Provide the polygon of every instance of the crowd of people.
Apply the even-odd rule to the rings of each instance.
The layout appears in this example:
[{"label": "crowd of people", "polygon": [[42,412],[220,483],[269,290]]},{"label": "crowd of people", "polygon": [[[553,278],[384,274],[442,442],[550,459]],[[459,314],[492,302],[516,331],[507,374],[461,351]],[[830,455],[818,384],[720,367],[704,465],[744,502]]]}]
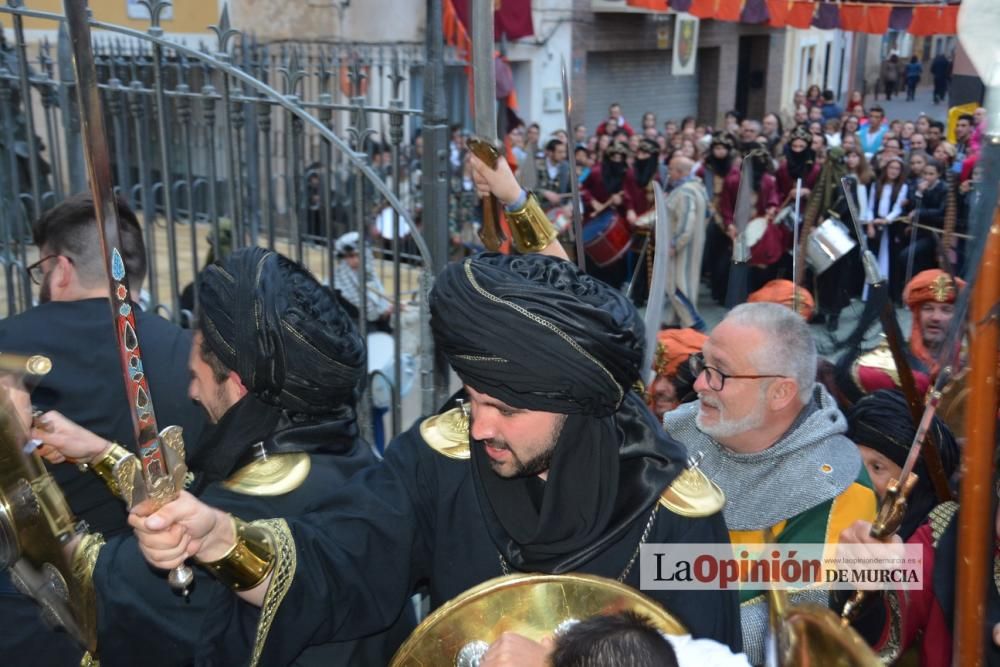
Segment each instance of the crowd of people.
[{"label": "crowd of people", "polygon": [[[350,306],[367,311],[374,326],[387,326],[393,305],[360,275],[327,288],[295,262],[262,247],[231,251],[198,274],[198,315],[191,333],[147,315],[139,320],[141,339],[158,341],[144,368],[165,418],[189,424],[189,487],[157,511],[115,504],[128,431],[124,386],[106,382],[95,398],[92,379],[116,376],[118,361],[96,328],[106,289],[92,199],[78,196],[50,210],[34,229],[42,258],[28,272],[41,285],[42,305],[0,322],[0,350],[50,356],[61,372],[39,379],[23,433],[58,472],[74,512],[97,530],[81,531],[70,542],[80,579],[96,599],[92,618],[101,664],[385,665],[415,626],[414,594],[436,609],[482,583],[514,573],[588,574],[639,589],[643,544],[818,544],[907,542],[922,545],[927,586],[917,594],[871,594],[851,629],[889,662],[913,650],[926,666],[945,664],[952,647],[958,509],[930,480],[939,471],[949,490],[957,486],[961,424],[936,417],[930,425],[942,470],[917,462],[917,482],[894,537],[870,536],[879,503],[889,501],[916,429],[897,364],[885,346],[848,348],[836,359],[822,360],[807,320],[835,322],[844,303],[864,296],[860,271],[846,256],[798,281],[791,252],[798,225],[839,218],[854,232],[833,166],[851,181],[863,238],[881,262],[889,295],[911,310],[913,327],[904,353],[920,392],[939,374],[962,281],[964,219],[968,218],[985,118],[981,111],[958,119],[951,144],[940,123],[926,119],[888,120],[879,106],[796,92],[793,108],[755,120],[731,112],[718,130],[689,119],[661,124],[650,112],[633,128],[616,103],[592,135],[584,125],[543,138],[537,125],[510,129],[505,159],[492,168],[466,152],[460,130],[453,135],[453,164],[464,194],[496,196],[510,221],[512,253],[467,253],[437,275],[428,302],[432,341],[461,381],[461,389],[436,414],[423,416],[387,445],[382,458],[359,436],[356,404],[368,370]],[[684,631],[666,640],[654,619],[626,612],[575,621],[541,642],[512,631],[470,645],[482,666],[764,665],[775,622],[762,589],[646,590],[646,600],[668,612]],[[80,664],[80,649],[42,625],[26,598],[0,580],[0,616],[9,622],[0,644],[5,655],[33,655],[49,665]],[[697,309],[701,287],[724,303],[734,244],[753,225],[759,238],[750,247],[748,297],[709,332]],[[645,325],[636,304],[646,299],[657,244],[668,246],[671,263],[653,365],[647,368]],[[136,217],[120,203],[127,245],[123,260],[135,288],[144,278],[145,247]],[[810,587],[788,596],[791,605],[814,603],[839,615],[846,597]],[[197,571],[186,597],[170,592],[164,572],[187,562]],[[366,244],[350,233],[339,238],[334,252],[355,272]],[[571,263],[574,206],[582,212],[587,268]],[[456,248],[473,251],[476,203],[469,202],[470,218],[453,229]],[[655,238],[655,183],[664,189],[669,239]],[[1000,623],[1000,589],[990,582],[988,619]],[[97,358],[78,348],[82,341],[108,353]],[[577,174],[570,173],[566,149],[575,151]]]},{"label": "crowd of people", "polygon": [[[909,277],[936,266],[962,272],[967,222],[979,173],[975,169],[985,125],[985,109],[959,116],[950,136],[943,123],[923,115],[913,118],[889,118],[878,103],[865,104],[857,91],[841,106],[831,92],[814,87],[795,93],[789,108],[755,119],[730,111],[719,129],[689,118],[661,122],[649,111],[633,127],[617,103],[610,106],[607,118],[592,130],[581,124],[543,138],[538,124],[518,124],[506,135],[507,158],[523,186],[535,192],[569,253],[573,253],[572,209],[568,149],[574,152],[589,273],[615,286],[630,284],[634,301],[643,304],[654,255],[652,182],[659,182],[667,194],[672,237],[669,243],[677,265],[671,276],[671,310],[664,323],[691,326],[698,318],[699,285],[704,280],[714,301],[724,303],[736,227],[734,218],[742,160],[751,159],[754,206],[749,223],[751,292],[776,279],[792,279],[794,226],[807,237],[829,218],[819,237],[838,227],[855,245],[859,242],[874,252],[897,306],[902,305],[902,288]],[[817,301],[813,319],[837,330],[841,310],[853,300],[866,298],[867,290],[853,252],[830,266],[813,267],[804,246],[798,254],[809,270],[799,280]],[[453,165],[456,170],[455,202],[466,202],[452,207],[452,241],[466,252],[478,250],[478,210],[471,170],[462,158],[464,134],[456,127],[452,140]],[[858,239],[839,180],[850,175],[863,238]],[[801,225],[812,199],[817,209],[807,230]],[[827,162],[833,176],[817,189],[819,176]]]}]

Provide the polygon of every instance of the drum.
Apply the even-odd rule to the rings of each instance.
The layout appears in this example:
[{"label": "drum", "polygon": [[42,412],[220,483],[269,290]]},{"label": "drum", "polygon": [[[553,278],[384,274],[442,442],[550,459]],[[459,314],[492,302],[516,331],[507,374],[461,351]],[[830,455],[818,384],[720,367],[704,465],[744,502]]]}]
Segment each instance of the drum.
[{"label": "drum", "polygon": [[599,267],[606,267],[621,259],[629,249],[631,245],[632,235],[626,220],[612,210],[606,210],[586,223],[583,228],[583,238],[585,251],[589,258]]},{"label": "drum", "polygon": [[855,249],[857,243],[843,223],[833,218],[828,218],[810,233],[806,256],[807,263],[817,275],[822,274],[840,259]]}]

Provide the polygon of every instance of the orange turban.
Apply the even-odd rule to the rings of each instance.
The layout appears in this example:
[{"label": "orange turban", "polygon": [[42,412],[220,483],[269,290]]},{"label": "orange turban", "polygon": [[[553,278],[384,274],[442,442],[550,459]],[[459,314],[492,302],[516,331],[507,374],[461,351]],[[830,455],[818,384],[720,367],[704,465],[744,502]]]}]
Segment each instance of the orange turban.
[{"label": "orange turban", "polygon": [[953,279],[948,273],[939,269],[929,269],[916,274],[906,286],[903,293],[903,299],[912,314],[911,330],[909,344],[911,353],[931,370],[932,375],[936,375],[937,369],[935,361],[924,345],[920,325],[919,313],[923,304],[930,302],[945,303],[954,303],[958,295],[959,288],[965,288],[966,282],[960,278]]},{"label": "orange turban", "polygon": [[[763,287],[749,295],[748,302],[753,303],[763,302],[783,305],[791,309],[793,305],[794,283],[788,280],[777,279],[766,283]],[[797,286],[799,296],[798,313],[807,321],[811,318],[815,305],[813,298],[807,289]]]},{"label": "orange turban", "polygon": [[686,328],[682,329],[664,329],[659,332],[657,338],[657,349],[654,357],[653,368],[658,376],[673,377],[677,372],[679,365],[686,362],[691,355],[700,352],[708,336],[693,329]]}]

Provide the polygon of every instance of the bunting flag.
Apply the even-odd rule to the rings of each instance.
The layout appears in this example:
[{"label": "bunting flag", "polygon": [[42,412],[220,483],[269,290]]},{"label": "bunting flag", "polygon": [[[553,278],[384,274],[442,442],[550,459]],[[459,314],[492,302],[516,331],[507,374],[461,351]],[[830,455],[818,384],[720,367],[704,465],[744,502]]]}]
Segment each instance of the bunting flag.
[{"label": "bunting flag", "polygon": [[[499,40],[504,36],[511,40],[534,35],[531,8],[531,0],[494,0],[494,39]],[[445,2],[453,5],[454,11],[461,22],[467,29],[470,6],[470,0],[445,0]]]},{"label": "bunting flag", "polygon": [[787,0],[767,0],[767,5],[769,16],[769,26],[776,28],[782,28],[786,27],[786,23],[788,10],[788,4]]},{"label": "bunting flag", "polygon": [[714,18],[716,10],[716,0],[691,0],[688,13],[701,19],[710,19]]},{"label": "bunting flag", "polygon": [[819,3],[816,8],[816,11],[812,22],[812,26],[817,28],[826,30],[839,28],[840,24],[840,14],[838,5],[830,3]]},{"label": "bunting flag", "polygon": [[766,23],[769,17],[768,6],[765,0],[746,0],[743,10],[740,16],[740,21],[744,23],[753,24],[759,24]]},{"label": "bunting flag", "polygon": [[742,0],[717,0],[717,9],[713,18],[722,21],[736,22],[740,21],[742,4]]},{"label": "bunting flag", "polygon": [[842,4],[840,10],[840,26],[842,30],[872,34],[883,34],[888,31],[891,7],[884,5],[852,4]]},{"label": "bunting flag", "polygon": [[443,20],[443,35],[446,43],[454,48],[460,58],[467,59],[471,58],[471,40],[464,23],[459,17],[452,0],[444,0],[442,8]]},{"label": "bunting flag", "polygon": [[626,0],[626,4],[631,7],[642,9],[646,9],[658,13],[664,13],[670,10],[668,0]]},{"label": "bunting flag", "polygon": [[908,28],[909,33],[916,36],[927,36],[941,34],[954,34],[957,30],[957,20],[958,6],[950,5],[945,6],[937,5],[919,6],[913,8],[912,19]]},{"label": "bunting flag", "polygon": [[912,17],[912,7],[897,7],[891,9],[889,24],[889,29],[900,31],[906,31],[909,27]]},{"label": "bunting flag", "polygon": [[805,30],[811,27],[815,11],[815,3],[801,0],[795,0],[790,6],[786,18],[786,26]]}]

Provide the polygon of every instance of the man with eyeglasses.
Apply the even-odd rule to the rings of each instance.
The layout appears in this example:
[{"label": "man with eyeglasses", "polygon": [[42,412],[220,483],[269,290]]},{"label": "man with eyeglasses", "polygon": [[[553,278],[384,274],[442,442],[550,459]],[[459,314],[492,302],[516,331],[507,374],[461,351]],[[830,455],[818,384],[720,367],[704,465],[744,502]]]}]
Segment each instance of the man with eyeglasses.
[{"label": "man with eyeglasses", "polygon": [[[747,303],[734,308],[713,331],[699,354],[690,358],[698,400],[664,415],[666,432],[687,446],[689,455],[701,458],[700,469],[723,489],[727,499],[724,514],[733,544],[764,543],[766,529],[772,530],[778,543],[836,543],[841,529],[856,520],[873,520],[877,500],[857,449],[844,435],[848,424],[830,394],[815,381],[817,353],[809,327],[799,315],[784,306],[768,303]],[[741,591],[741,615],[745,652],[753,665],[764,661],[764,641],[768,623],[767,604],[761,591]],[[827,603],[827,591],[816,590],[791,594],[790,603]]]},{"label": "man with eyeglasses", "polygon": [[[83,194],[72,196],[43,215],[32,228],[40,259],[25,270],[39,289],[39,305],[0,321],[0,353],[41,354],[52,359],[53,368],[32,393],[33,406],[41,411],[56,410],[105,439],[130,444],[135,441],[111,320],[107,282],[91,197]],[[187,398],[190,333],[152,313],[145,313],[134,307],[145,368],[161,425],[181,425],[190,455],[204,423],[200,408]],[[65,634],[52,632],[41,621],[36,604],[13,590],[5,574],[0,579],[0,622],[9,630],[0,637],[0,656],[31,656],[32,663],[56,666],[79,664],[81,652]],[[62,488],[76,517],[87,522],[91,530],[109,537],[128,532],[125,507],[96,476],[81,472],[75,465],[66,463],[50,467],[53,475]],[[122,233],[121,251],[134,295],[139,293],[146,271],[146,250],[138,220],[126,204],[118,202]]]}]

